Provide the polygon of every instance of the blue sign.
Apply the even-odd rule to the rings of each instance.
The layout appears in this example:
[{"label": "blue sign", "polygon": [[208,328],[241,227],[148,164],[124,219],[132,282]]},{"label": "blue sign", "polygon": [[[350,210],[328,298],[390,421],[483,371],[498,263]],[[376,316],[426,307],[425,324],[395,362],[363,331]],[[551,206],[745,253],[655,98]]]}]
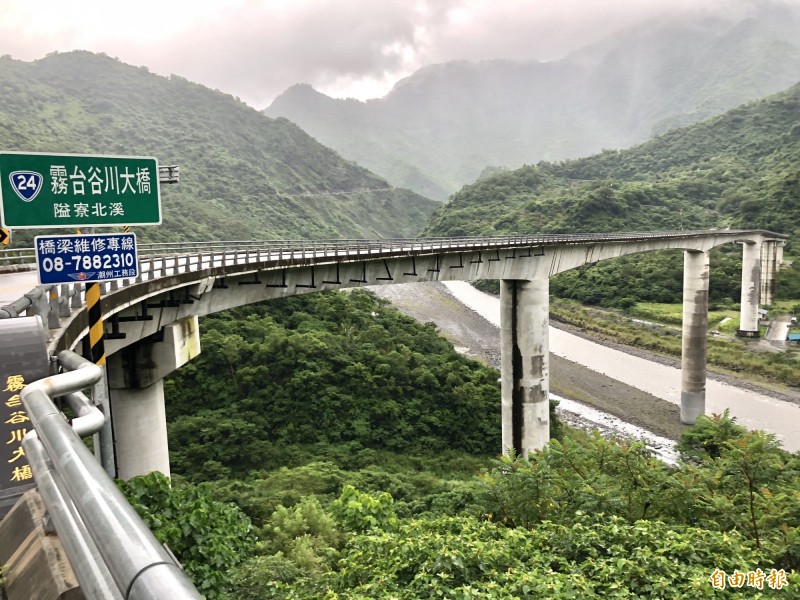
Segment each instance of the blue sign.
[{"label": "blue sign", "polygon": [[110,233],[103,234],[36,236],[35,244],[39,281],[42,285],[50,284],[102,282],[106,281],[133,278],[138,276],[138,260],[135,233]]}]

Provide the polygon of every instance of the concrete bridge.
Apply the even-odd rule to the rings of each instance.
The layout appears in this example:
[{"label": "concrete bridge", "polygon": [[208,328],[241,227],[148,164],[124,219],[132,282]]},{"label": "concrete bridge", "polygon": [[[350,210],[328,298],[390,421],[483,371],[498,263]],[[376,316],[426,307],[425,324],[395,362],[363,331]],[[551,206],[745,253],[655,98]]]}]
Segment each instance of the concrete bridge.
[{"label": "concrete bridge", "polygon": [[[521,454],[540,448],[549,440],[549,355],[548,332],[549,277],[573,268],[624,255],[675,248],[684,251],[684,286],[681,421],[692,424],[705,408],[709,249],[726,243],[741,243],[743,252],[740,336],[758,337],[758,304],[771,304],[775,273],[781,261],[785,236],[754,230],[519,236],[512,237],[365,241],[361,240],[143,245],[138,278],[104,284],[102,304],[107,368],[93,364],[73,352],[90,337],[85,285],[39,286],[16,299],[2,290],[36,284],[31,271],[0,275],[0,349],[21,342],[21,330],[38,339],[40,362],[61,366],[63,373],[27,384],[7,407],[23,405],[34,428],[20,442],[42,499],[32,491],[21,497],[0,527],[0,562],[13,565],[8,578],[8,598],[48,597],[70,597],[77,584],[63,575],[72,571],[56,558],[66,553],[84,597],[147,600],[166,597],[195,599],[199,593],[117,490],[109,476],[124,479],[158,470],[170,475],[162,378],[200,353],[199,316],[268,299],[323,290],[426,281],[497,279],[501,281],[501,450]],[[0,252],[0,272],[19,269],[2,263],[31,262],[33,250]],[[69,425],[51,399],[62,396],[77,416]],[[79,438],[96,432],[101,467]],[[55,542],[42,524],[45,509],[59,536]],[[46,337],[38,320],[15,317],[39,315],[49,331]],[[10,497],[0,488],[0,510]],[[94,385],[91,401],[80,391]]]},{"label": "concrete bridge", "polygon": [[[198,317],[230,308],[275,298],[324,290],[425,281],[497,279],[501,281],[501,375],[502,451],[523,454],[542,447],[549,440],[548,329],[549,277],[577,267],[620,256],[656,250],[677,249],[684,251],[684,305],[681,410],[681,422],[693,423],[705,410],[707,316],[710,248],[735,242],[743,247],[741,312],[739,336],[758,337],[759,304],[772,304],[775,272],[780,264],[785,236],[765,231],[708,231],[517,236],[497,238],[456,238],[401,240],[357,240],[154,244],[144,245],[139,278],[104,284],[102,310],[106,326],[107,379],[113,428],[104,433],[103,462],[110,475],[127,478],[157,470],[169,474],[163,387],[164,377],[199,353]],[[0,318],[25,314],[41,314],[50,327],[48,351],[77,350],[89,332],[82,284],[37,289],[0,309]]]}]

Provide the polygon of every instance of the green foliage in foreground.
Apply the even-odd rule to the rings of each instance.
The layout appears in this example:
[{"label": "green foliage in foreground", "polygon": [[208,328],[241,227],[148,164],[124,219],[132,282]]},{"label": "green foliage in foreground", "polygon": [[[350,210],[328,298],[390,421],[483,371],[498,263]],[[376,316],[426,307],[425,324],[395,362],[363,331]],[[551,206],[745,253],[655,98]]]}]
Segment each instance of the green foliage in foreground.
[{"label": "green foliage in foreground", "polygon": [[630,524],[617,517],[593,517],[576,514],[571,524],[543,522],[534,529],[513,529],[467,517],[444,517],[404,522],[397,532],[378,531],[352,537],[344,549],[335,569],[319,577],[302,576],[290,582],[259,577],[272,574],[269,563],[255,561],[250,572],[241,576],[235,596],[243,600],[274,598],[315,598],[346,599],[389,598],[413,600],[427,598],[536,598],[559,599],[599,598],[711,598],[716,596],[709,584],[710,564],[730,571],[757,567],[759,555],[748,547],[737,534],[724,534],[696,528],[672,528],[660,522],[640,521]]},{"label": "green foliage in foreground", "polygon": [[[496,373],[463,358],[431,326],[419,327],[366,292],[347,294],[313,294],[204,320],[202,369],[183,368],[167,387],[173,462],[190,480],[214,479],[199,486],[177,483],[170,491],[162,477],[133,484],[132,501],[170,545],[207,597],[246,600],[260,598],[336,599],[397,598],[723,598],[740,592],[711,588],[710,573],[785,570],[790,587],[775,593],[791,598],[800,587],[800,457],[784,452],[771,435],[743,430],[727,415],[699,420],[681,442],[686,462],[673,467],[656,460],[640,442],[567,435],[526,459],[490,458],[498,438]],[[425,371],[430,385],[416,389],[413,384]],[[747,589],[747,597],[766,597],[774,592]]]},{"label": "green foliage in foreground", "polygon": [[493,454],[498,448],[499,413],[497,372],[457,353],[432,324],[421,326],[366,291],[349,293],[320,293],[274,301],[202,320],[202,354],[179,371],[166,384],[173,465],[177,472],[204,480],[257,470],[283,465],[282,448],[292,445],[355,443],[358,447],[402,451],[434,452],[455,449],[478,455]]},{"label": "green foliage in foreground", "polygon": [[[800,566],[798,501],[798,458],[781,450],[771,436],[738,427],[727,415],[704,419],[684,438],[683,447],[694,451],[694,460],[674,468],[654,459],[638,441],[606,440],[597,435],[575,441],[554,442],[528,460],[503,458],[481,477],[480,511],[394,520],[385,494],[369,495],[348,486],[328,510],[316,500],[302,503],[292,510],[278,509],[271,520],[280,525],[291,519],[296,537],[289,541],[279,525],[267,552],[236,569],[235,598],[361,599],[366,598],[698,598],[727,597],[738,592],[713,590],[709,577],[717,567],[726,573],[783,570],[790,585],[780,593],[795,598],[800,579],[794,571]],[[328,531],[345,505],[350,505],[359,525],[346,527],[343,540]],[[773,593],[766,584],[762,593],[753,588],[741,590],[750,597],[766,597]],[[368,518],[382,504],[386,519]],[[297,557],[296,544],[302,544],[306,552]]]},{"label": "green foliage in foreground", "polygon": [[[311,492],[292,505],[278,505],[259,531],[259,541],[254,545],[248,521],[237,508],[213,499],[220,487],[177,484],[171,491],[163,477],[153,475],[123,484],[127,494],[160,538],[167,541],[207,597],[246,600],[277,598],[359,600],[369,598],[548,598],[717,598],[743,593],[748,597],[772,597],[772,589],[713,590],[710,580],[711,572],[784,571],[788,583],[779,597],[798,598],[800,558],[800,457],[784,452],[771,435],[743,430],[727,414],[699,420],[680,444],[693,458],[674,467],[657,461],[638,441],[607,440],[597,435],[551,442],[544,450],[524,459],[499,458],[480,478],[474,505],[465,510],[441,509],[420,517],[397,517],[392,497],[385,491],[367,492],[345,482],[334,499]],[[301,487],[310,473],[295,470],[291,478]]]},{"label": "green foliage in foreground", "polygon": [[160,542],[169,546],[199,590],[210,598],[215,597],[227,587],[229,580],[229,569],[236,566],[254,552],[256,540],[252,533],[250,521],[236,505],[222,503],[213,499],[206,488],[184,484],[171,487],[168,479],[158,471],[145,476],[118,483],[122,491]]}]

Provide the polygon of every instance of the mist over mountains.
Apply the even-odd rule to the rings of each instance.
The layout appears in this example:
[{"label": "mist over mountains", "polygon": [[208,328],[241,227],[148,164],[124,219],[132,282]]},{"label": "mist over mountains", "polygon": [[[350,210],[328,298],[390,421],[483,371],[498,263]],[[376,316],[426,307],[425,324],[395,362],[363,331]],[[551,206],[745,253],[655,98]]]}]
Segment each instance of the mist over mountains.
[{"label": "mist over mountains", "polygon": [[800,7],[759,2],[756,12],[742,19],[715,17],[693,22],[680,17],[647,23],[572,53],[562,59],[546,63],[497,60],[476,63],[460,61],[428,66],[399,82],[386,97],[365,102],[329,98],[306,85],[295,85],[277,98],[264,113],[289,118],[321,142],[399,185],[440,200],[478,177],[488,165],[513,168],[543,160],[552,161],[589,155],[604,149],[626,148],[671,129],[711,117],[741,104],[785,89],[800,80]]},{"label": "mist over mountains", "polygon": [[[0,57],[0,148],[7,151],[155,156],[161,164],[178,164],[181,168],[181,183],[162,187],[163,226],[136,229],[145,240],[221,240],[308,238],[371,238],[411,236],[420,230],[437,204],[408,190],[395,189],[387,181],[337,154],[285,119],[271,119],[230,96],[176,76],[162,77],[106,56],[84,52],[53,54],[31,63]],[[31,236],[26,232],[14,237],[22,244]]]}]

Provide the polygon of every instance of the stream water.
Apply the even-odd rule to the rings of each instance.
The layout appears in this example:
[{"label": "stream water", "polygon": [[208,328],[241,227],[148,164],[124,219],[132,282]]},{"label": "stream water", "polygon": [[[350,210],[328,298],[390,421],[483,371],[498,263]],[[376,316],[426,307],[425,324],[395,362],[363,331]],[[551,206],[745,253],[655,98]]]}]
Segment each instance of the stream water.
[{"label": "stream water", "polygon": [[[680,404],[681,371],[674,367],[647,360],[551,327],[549,340],[551,352],[600,373],[675,404]],[[706,392],[706,414],[722,413],[727,407],[739,423],[751,429],[761,429],[775,434],[788,451],[800,450],[800,406],[708,378]],[[599,429],[610,429],[635,437],[644,437],[650,446],[666,460],[674,460],[674,444],[669,440],[579,403],[560,398],[563,410],[575,413],[590,421],[597,419]],[[466,282],[454,281],[445,283],[450,293],[457,299],[495,325],[500,327],[500,305],[497,297],[479,291]]]}]

